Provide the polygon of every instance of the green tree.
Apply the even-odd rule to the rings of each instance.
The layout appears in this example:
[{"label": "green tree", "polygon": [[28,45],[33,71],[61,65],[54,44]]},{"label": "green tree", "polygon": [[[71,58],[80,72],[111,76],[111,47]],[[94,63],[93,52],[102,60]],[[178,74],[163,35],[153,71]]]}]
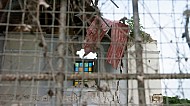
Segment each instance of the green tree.
[{"label": "green tree", "polygon": [[[154,41],[153,40],[150,35],[151,34],[149,34],[144,31],[143,32],[144,28],[140,23],[140,19],[139,21],[140,29],[139,27],[140,31],[140,34],[142,38],[143,43],[150,42]],[[135,37],[134,34],[134,19],[132,16],[131,18],[127,20],[127,24],[129,25],[130,31],[129,42],[134,42]]]},{"label": "green tree", "polygon": [[190,100],[186,99],[181,99],[177,96],[173,97],[163,96],[163,103],[166,104],[186,104],[190,105]]}]

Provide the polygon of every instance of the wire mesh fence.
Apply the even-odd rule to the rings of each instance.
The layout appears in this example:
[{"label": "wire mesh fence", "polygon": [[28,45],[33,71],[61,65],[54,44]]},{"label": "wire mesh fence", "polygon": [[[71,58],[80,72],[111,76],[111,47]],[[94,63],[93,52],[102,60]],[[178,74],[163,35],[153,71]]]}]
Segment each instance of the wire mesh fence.
[{"label": "wire mesh fence", "polygon": [[117,106],[152,106],[189,105],[190,101],[189,82],[190,75],[188,71],[189,67],[189,39],[188,28],[190,14],[188,5],[190,1],[186,0],[92,0],[0,0],[0,7],[0,73],[0,106],[94,106],[102,106],[106,105]]}]

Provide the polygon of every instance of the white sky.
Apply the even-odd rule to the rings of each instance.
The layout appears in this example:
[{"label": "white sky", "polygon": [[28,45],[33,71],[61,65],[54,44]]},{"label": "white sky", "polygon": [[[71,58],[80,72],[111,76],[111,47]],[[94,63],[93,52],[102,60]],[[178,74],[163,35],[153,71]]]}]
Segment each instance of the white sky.
[{"label": "white sky", "polygon": [[[158,44],[158,49],[160,52],[160,71],[163,73],[179,73],[179,69],[180,70],[184,73],[189,73],[190,65],[190,61],[189,59],[186,63],[183,57],[190,57],[190,50],[187,45],[186,40],[181,38],[183,31],[184,33],[185,18],[183,15],[183,11],[187,9],[185,5],[190,4],[190,1],[186,0],[172,0],[158,0],[139,0],[139,10],[140,16],[139,14],[141,24],[142,24],[145,29],[145,31],[151,35],[153,39],[157,40]],[[115,2],[119,7],[120,8],[117,8],[112,4],[110,0],[100,0],[99,6],[104,17],[108,19],[114,20],[118,20],[123,17],[125,16],[129,18],[133,15],[132,12],[132,0],[114,0]],[[163,89],[163,93],[168,93],[166,94],[170,96],[174,96],[178,95],[182,97],[183,97],[183,92],[185,98],[190,98],[190,89],[186,89],[186,88],[190,88],[190,80],[182,80],[182,87],[179,86],[181,86],[179,82],[179,80],[164,80],[162,85]],[[180,61],[176,61],[178,56],[181,58]],[[179,53],[175,52],[179,49]],[[178,90],[180,88],[185,88],[182,90],[183,89]],[[167,88],[166,90],[164,89]]]}]

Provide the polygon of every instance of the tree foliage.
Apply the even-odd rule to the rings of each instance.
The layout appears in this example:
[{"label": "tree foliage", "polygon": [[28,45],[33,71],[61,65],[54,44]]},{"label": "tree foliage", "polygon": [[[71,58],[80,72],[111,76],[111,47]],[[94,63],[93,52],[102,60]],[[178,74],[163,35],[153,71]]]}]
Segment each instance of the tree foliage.
[{"label": "tree foliage", "polygon": [[[132,46],[133,44],[134,41],[135,43],[134,29],[134,19],[132,16],[131,18],[127,20],[127,24],[129,25],[130,31],[130,35],[128,39],[128,42],[130,43],[127,43],[131,45],[128,46]],[[140,24],[140,18],[139,21],[139,25],[140,35],[142,39],[142,41],[143,43],[152,42],[153,40],[150,35],[151,34],[149,34],[144,31],[144,27]],[[131,44],[130,44],[131,41],[133,43]]]},{"label": "tree foliage", "polygon": [[163,96],[163,103],[166,104],[186,104],[190,105],[190,100],[186,99],[181,99],[177,96],[173,97]]}]

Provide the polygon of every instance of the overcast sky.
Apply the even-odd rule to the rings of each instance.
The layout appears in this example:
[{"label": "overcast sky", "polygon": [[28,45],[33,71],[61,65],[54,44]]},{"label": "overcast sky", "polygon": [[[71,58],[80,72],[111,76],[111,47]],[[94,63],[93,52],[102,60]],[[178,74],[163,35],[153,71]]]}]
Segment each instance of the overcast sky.
[{"label": "overcast sky", "polygon": [[[145,29],[144,30],[151,35],[153,39],[157,40],[158,44],[158,49],[160,52],[160,72],[165,73],[179,73],[180,71],[184,73],[189,73],[190,65],[190,60],[186,61],[185,60],[184,58],[189,58],[190,56],[190,50],[187,45],[186,40],[181,38],[183,31],[184,33],[185,18],[183,15],[183,11],[187,9],[186,5],[190,4],[190,1],[186,0],[139,0],[139,5],[140,21],[142,25],[143,25]],[[115,2],[119,7],[118,9],[115,5],[109,1],[111,0],[100,0],[99,6],[102,13],[103,13],[103,17],[113,20],[118,20],[123,17],[125,16],[129,18],[132,16],[132,0],[115,0]],[[167,93],[167,95],[172,96],[178,95],[182,97],[190,98],[190,89],[188,89],[190,84],[190,80],[177,80],[163,80],[162,83],[163,93]],[[180,60],[178,60],[178,57],[180,57]],[[166,90],[164,89],[167,88]]]}]

